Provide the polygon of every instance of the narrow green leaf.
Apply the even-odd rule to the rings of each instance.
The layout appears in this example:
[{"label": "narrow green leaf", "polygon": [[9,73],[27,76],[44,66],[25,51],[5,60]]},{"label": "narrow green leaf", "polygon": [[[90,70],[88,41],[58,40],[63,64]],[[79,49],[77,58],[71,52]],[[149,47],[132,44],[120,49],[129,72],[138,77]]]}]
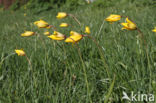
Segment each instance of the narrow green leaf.
[{"label": "narrow green leaf", "polygon": [[115,74],[114,77],[113,81],[110,86],[109,89],[108,94],[106,96],[104,103],[108,103],[109,98],[113,90],[115,81]]}]

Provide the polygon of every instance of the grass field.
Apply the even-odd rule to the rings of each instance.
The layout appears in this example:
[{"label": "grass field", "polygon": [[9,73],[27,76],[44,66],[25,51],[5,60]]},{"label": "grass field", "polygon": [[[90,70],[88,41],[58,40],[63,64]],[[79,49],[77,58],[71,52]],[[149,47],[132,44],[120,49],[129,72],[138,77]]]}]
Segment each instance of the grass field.
[{"label": "grass field", "polygon": [[[123,91],[130,95],[132,91],[137,94],[154,94],[156,100],[156,33],[152,32],[152,30],[156,24],[156,7],[152,5],[151,6],[137,3],[124,2],[110,7],[101,7],[97,8],[88,6],[79,8],[75,10],[70,10],[65,8],[61,8],[57,10],[46,11],[38,14],[31,13],[31,11],[0,11],[0,103],[87,103],[91,102],[96,103],[131,103],[129,100],[122,100],[123,95]],[[76,45],[62,41],[55,41],[50,39],[42,33],[48,29],[39,29],[32,23],[40,19],[43,19],[49,23],[56,26],[59,32],[63,33],[69,36],[69,32],[72,30],[83,33],[85,26],[89,26],[91,29],[91,36],[95,38],[98,43],[102,48],[100,52],[96,44],[90,39],[85,37],[78,43],[79,51]],[[124,18],[118,22],[111,24],[103,20],[111,14],[117,14],[130,17],[137,25],[143,33],[147,44],[146,48],[142,43],[142,39],[138,38],[138,32],[136,31],[121,30],[122,26],[119,24],[126,21]],[[62,11],[73,14],[79,19],[82,25],[81,28],[72,18],[68,17],[60,20],[56,19],[57,12]],[[24,56],[20,57],[13,53],[15,49],[20,49],[23,48],[30,60],[32,65],[30,66],[27,60]],[[19,35],[26,30],[30,30],[38,33],[42,36],[22,37]],[[72,25],[72,27],[66,28],[59,28],[59,23],[66,22]],[[139,102],[135,101],[132,103],[155,103],[155,102],[143,101]],[[102,59],[101,51],[103,54],[104,58]],[[52,29],[48,30],[53,33]],[[25,12],[27,15],[23,16]]]}]

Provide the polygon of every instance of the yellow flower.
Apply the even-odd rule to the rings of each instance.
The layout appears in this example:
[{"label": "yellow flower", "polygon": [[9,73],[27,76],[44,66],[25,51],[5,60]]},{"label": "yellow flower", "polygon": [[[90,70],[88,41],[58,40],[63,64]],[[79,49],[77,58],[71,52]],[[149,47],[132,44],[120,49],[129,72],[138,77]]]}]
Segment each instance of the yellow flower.
[{"label": "yellow flower", "polygon": [[71,31],[70,34],[71,36],[66,39],[65,42],[68,42],[75,43],[79,41],[83,38],[83,35],[80,34],[74,31]]},{"label": "yellow flower", "polygon": [[50,32],[46,31],[45,33],[44,31],[44,35],[50,35]]},{"label": "yellow flower", "polygon": [[21,34],[21,36],[26,37],[30,36],[35,35],[35,32],[29,31],[25,31],[25,32]]},{"label": "yellow flower", "polygon": [[59,19],[65,18],[67,15],[67,13],[63,12],[58,12],[57,16],[55,16]]},{"label": "yellow flower", "polygon": [[122,23],[120,24],[124,26],[122,29],[132,30],[136,30],[137,29],[136,24],[131,21],[127,18],[126,19],[127,23]]},{"label": "yellow flower", "polygon": [[44,20],[40,20],[33,23],[38,26],[40,28],[50,28],[50,25],[46,22]]},{"label": "yellow flower", "polygon": [[0,8],[0,12],[5,10],[4,9],[4,8]]},{"label": "yellow flower", "polygon": [[60,27],[67,27],[70,26],[66,23],[62,23],[61,22]]},{"label": "yellow flower", "polygon": [[54,31],[53,35],[47,36],[50,38],[54,40],[64,40],[65,39],[65,35],[62,34],[56,31]]},{"label": "yellow flower", "polygon": [[90,34],[91,32],[90,33],[90,29],[87,25],[85,28],[85,33]]},{"label": "yellow flower", "polygon": [[82,35],[74,31],[72,31],[71,30],[70,35],[73,36]]},{"label": "yellow flower", "polygon": [[156,27],[151,31],[156,32]]},{"label": "yellow flower", "polygon": [[121,19],[121,16],[119,15],[112,14],[105,19],[105,20],[109,22],[113,22],[118,21]]},{"label": "yellow flower", "polygon": [[18,56],[25,56],[26,55],[24,51],[21,49],[15,49],[15,53],[16,52]]},{"label": "yellow flower", "polygon": [[88,4],[90,4],[90,0],[86,0]]},{"label": "yellow flower", "polygon": [[24,17],[25,16],[28,14],[24,13]]}]

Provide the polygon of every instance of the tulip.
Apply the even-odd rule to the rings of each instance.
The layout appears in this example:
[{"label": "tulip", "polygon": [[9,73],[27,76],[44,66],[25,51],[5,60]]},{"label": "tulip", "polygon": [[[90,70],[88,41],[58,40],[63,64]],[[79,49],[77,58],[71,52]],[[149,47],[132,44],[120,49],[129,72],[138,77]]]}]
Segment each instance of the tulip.
[{"label": "tulip", "polygon": [[21,36],[26,37],[30,36],[35,35],[35,32],[29,31],[25,31],[25,32],[21,34]]},{"label": "tulip", "polygon": [[45,33],[44,31],[44,35],[50,35],[50,32],[46,31]]},{"label": "tulip", "polygon": [[151,31],[156,32],[156,27]]},{"label": "tulip", "polygon": [[70,26],[66,23],[62,23],[61,22],[60,27],[67,27]]},{"label": "tulip", "polygon": [[121,18],[121,16],[119,15],[112,14],[105,19],[105,20],[112,23],[112,22],[119,21]]},{"label": "tulip", "polygon": [[91,32],[90,33],[90,29],[87,25],[85,28],[85,33],[90,34]]},{"label": "tulip", "polygon": [[33,23],[38,26],[40,28],[50,28],[50,25],[46,22],[44,20],[40,20]]},{"label": "tulip", "polygon": [[54,31],[53,35],[47,36],[50,38],[54,40],[64,40],[65,39],[65,35],[61,34],[60,32]]},{"label": "tulip", "polygon": [[21,49],[15,49],[15,53],[16,52],[18,56],[25,56],[26,55],[24,51]]},{"label": "tulip", "polygon": [[66,39],[65,42],[69,42],[74,43],[79,42],[82,38],[84,36],[74,31],[71,31],[70,34],[71,36]]},{"label": "tulip", "polygon": [[26,12],[25,14],[24,12],[24,16],[27,16]]},{"label": "tulip", "polygon": [[67,13],[63,12],[58,12],[57,16],[55,16],[59,19],[61,19],[67,17]]},{"label": "tulip", "polygon": [[137,28],[136,24],[131,21],[127,18],[126,19],[127,22],[125,23],[121,23],[121,25],[125,26],[121,29],[133,30],[136,30]]}]

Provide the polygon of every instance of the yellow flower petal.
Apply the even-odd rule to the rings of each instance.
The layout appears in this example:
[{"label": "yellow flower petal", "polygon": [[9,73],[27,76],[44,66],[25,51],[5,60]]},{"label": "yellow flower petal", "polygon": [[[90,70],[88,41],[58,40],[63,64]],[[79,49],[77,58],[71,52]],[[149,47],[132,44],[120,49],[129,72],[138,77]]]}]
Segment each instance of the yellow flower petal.
[{"label": "yellow flower petal", "polygon": [[134,23],[127,18],[126,19],[127,23]]},{"label": "yellow flower petal", "polygon": [[80,41],[83,37],[84,36],[74,31],[71,31],[70,34],[71,36],[66,39],[65,42],[69,42],[74,43]]},{"label": "yellow flower petal", "polygon": [[90,33],[90,29],[87,25],[85,28],[85,33],[90,34],[91,32]]},{"label": "yellow flower petal", "polygon": [[127,23],[122,23],[120,24],[124,26],[122,29],[132,30],[136,30],[137,29],[136,24],[131,21],[127,18],[126,19]]},{"label": "yellow flower petal", "polygon": [[124,28],[128,28],[128,23],[122,23],[120,24],[124,26]]},{"label": "yellow flower petal", "polygon": [[61,22],[60,27],[67,27],[70,26],[66,23],[62,23]]},{"label": "yellow flower petal", "polygon": [[44,35],[50,35],[50,32],[46,31],[45,33],[44,31]]},{"label": "yellow flower petal", "polygon": [[54,40],[64,40],[64,37],[59,37],[55,35],[50,35],[52,36],[47,36],[50,38]]},{"label": "yellow flower petal", "polygon": [[26,12],[25,14],[24,12],[24,16],[27,16]]},{"label": "yellow flower petal", "polygon": [[60,32],[54,31],[53,35],[47,36],[50,38],[54,40],[64,40],[65,39],[65,35],[61,34]]},{"label": "yellow flower petal", "polygon": [[70,31],[70,35],[82,35],[74,31]]},{"label": "yellow flower petal", "polygon": [[83,36],[81,35],[73,35],[75,36],[71,36],[66,39],[65,42],[69,42],[73,43],[77,42],[81,40]]},{"label": "yellow flower petal", "polygon": [[156,27],[151,31],[156,32]]},{"label": "yellow flower petal", "polygon": [[15,49],[16,54],[19,56],[25,56],[26,55],[24,51],[21,49]]},{"label": "yellow flower petal", "polygon": [[30,36],[35,35],[35,32],[29,31],[25,31],[25,32],[21,34],[21,36],[26,37]]},{"label": "yellow flower petal", "polygon": [[50,28],[49,24],[43,20],[38,20],[40,21],[35,21],[34,24],[38,26],[40,28]]},{"label": "yellow flower petal", "polygon": [[57,16],[55,16],[59,19],[65,18],[67,15],[67,13],[63,12],[58,12]]},{"label": "yellow flower petal", "polygon": [[121,16],[119,15],[112,14],[105,19],[105,20],[112,23],[112,22],[119,21],[121,18]]}]

